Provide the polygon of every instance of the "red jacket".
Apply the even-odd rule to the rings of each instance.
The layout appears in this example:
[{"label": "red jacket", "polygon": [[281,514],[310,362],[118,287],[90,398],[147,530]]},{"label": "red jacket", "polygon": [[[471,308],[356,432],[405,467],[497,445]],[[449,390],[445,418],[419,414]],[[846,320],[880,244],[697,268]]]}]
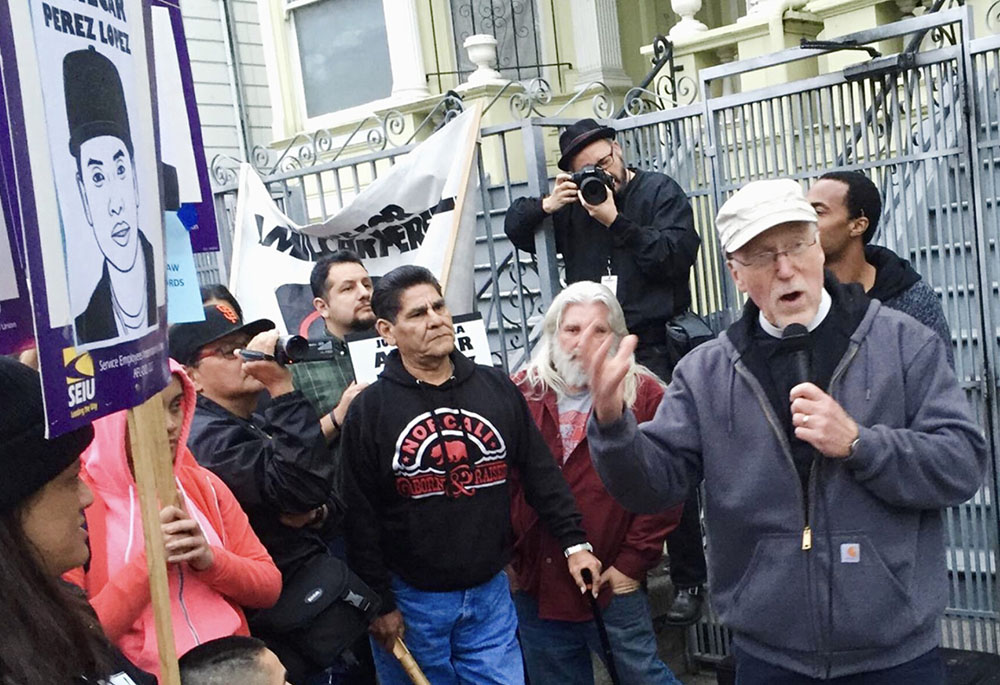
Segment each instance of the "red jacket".
[{"label": "red jacket", "polygon": [[[562,466],[562,474],[569,484],[582,515],[587,538],[605,569],[612,565],[627,576],[641,581],[662,557],[664,537],[678,525],[683,506],[677,506],[657,515],[638,515],[627,511],[607,492],[591,463],[587,439],[583,439]],[[515,536],[511,563],[519,588],[538,599],[540,617],[544,619],[580,622],[593,619],[588,603],[571,578],[561,546],[540,524],[534,510],[526,503],[520,482],[514,477],[512,481],[512,525]],[[557,463],[564,462],[556,395],[552,390],[539,399],[526,381],[523,371],[513,379],[525,396],[532,416]],[[663,388],[652,377],[642,376],[633,410],[639,422],[651,420],[663,395]],[[599,600],[603,607],[610,599],[610,590],[602,590]]]}]

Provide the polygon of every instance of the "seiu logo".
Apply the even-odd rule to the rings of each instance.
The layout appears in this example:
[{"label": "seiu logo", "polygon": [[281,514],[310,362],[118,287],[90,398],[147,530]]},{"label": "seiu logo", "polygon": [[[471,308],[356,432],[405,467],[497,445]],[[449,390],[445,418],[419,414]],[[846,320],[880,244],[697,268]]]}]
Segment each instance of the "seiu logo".
[{"label": "seiu logo", "polygon": [[69,407],[73,408],[80,404],[94,399],[95,395],[95,380],[93,378],[79,382],[68,385],[68,391]]},{"label": "seiu logo", "polygon": [[72,410],[70,415],[75,418],[97,410],[98,406],[94,401],[96,394],[96,385],[93,361],[89,353],[77,354],[75,348],[66,348],[62,351],[66,375],[68,407]]}]

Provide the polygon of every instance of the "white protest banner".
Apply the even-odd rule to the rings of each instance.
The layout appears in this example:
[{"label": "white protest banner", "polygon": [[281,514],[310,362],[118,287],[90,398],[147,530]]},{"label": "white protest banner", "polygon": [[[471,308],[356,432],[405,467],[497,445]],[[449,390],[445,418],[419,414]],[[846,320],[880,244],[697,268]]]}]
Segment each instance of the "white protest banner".
[{"label": "white protest banner", "polygon": [[430,269],[440,280],[450,309],[459,313],[472,310],[474,302],[473,274],[478,184],[476,152],[481,110],[481,102],[440,129],[396,163],[392,170],[371,183],[347,206],[323,223],[299,226],[278,209],[260,178],[245,164],[241,167],[230,288],[242,305],[247,319],[269,318],[286,332],[309,337],[309,326],[315,319],[308,282],[315,260],[340,249],[352,249],[360,255],[370,274],[377,277],[402,264],[416,264]]},{"label": "white protest banner", "polygon": [[[346,339],[355,376],[356,381],[360,383],[370,383],[375,381],[383,369],[388,355],[395,348],[373,331],[366,333],[349,334]],[[490,366],[494,365],[485,324],[480,313],[473,313],[453,317],[455,332],[455,349],[479,364]]]}]

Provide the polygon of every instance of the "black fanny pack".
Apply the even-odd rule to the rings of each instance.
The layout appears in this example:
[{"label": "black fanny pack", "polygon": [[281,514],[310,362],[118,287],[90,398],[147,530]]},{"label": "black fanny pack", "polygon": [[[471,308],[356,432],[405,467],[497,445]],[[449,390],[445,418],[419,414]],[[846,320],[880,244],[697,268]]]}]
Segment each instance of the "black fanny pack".
[{"label": "black fanny pack", "polygon": [[366,632],[371,621],[376,617],[380,604],[378,596],[339,559],[328,554],[319,554],[306,562],[290,577],[285,579],[283,589],[277,603],[269,609],[255,612],[249,620],[252,631],[273,636],[294,647],[303,656],[321,668],[333,664],[354,641]]},{"label": "black fanny pack", "polygon": [[682,357],[699,345],[712,339],[716,336],[705,319],[692,311],[688,310],[683,313],[675,316],[666,322],[666,341],[671,367],[675,366]]}]

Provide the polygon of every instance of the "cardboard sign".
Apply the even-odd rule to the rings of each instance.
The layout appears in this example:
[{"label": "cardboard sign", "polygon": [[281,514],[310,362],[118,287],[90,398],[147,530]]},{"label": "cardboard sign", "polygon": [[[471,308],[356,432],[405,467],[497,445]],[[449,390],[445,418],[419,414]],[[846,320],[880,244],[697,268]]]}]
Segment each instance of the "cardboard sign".
[{"label": "cardboard sign", "polygon": [[[349,335],[346,340],[350,354],[356,380],[360,383],[370,383],[375,381],[384,368],[388,355],[395,347],[390,345],[375,332]],[[480,313],[473,313],[453,317],[456,338],[455,348],[477,363],[482,365],[493,366],[493,361],[486,329]]]}]

